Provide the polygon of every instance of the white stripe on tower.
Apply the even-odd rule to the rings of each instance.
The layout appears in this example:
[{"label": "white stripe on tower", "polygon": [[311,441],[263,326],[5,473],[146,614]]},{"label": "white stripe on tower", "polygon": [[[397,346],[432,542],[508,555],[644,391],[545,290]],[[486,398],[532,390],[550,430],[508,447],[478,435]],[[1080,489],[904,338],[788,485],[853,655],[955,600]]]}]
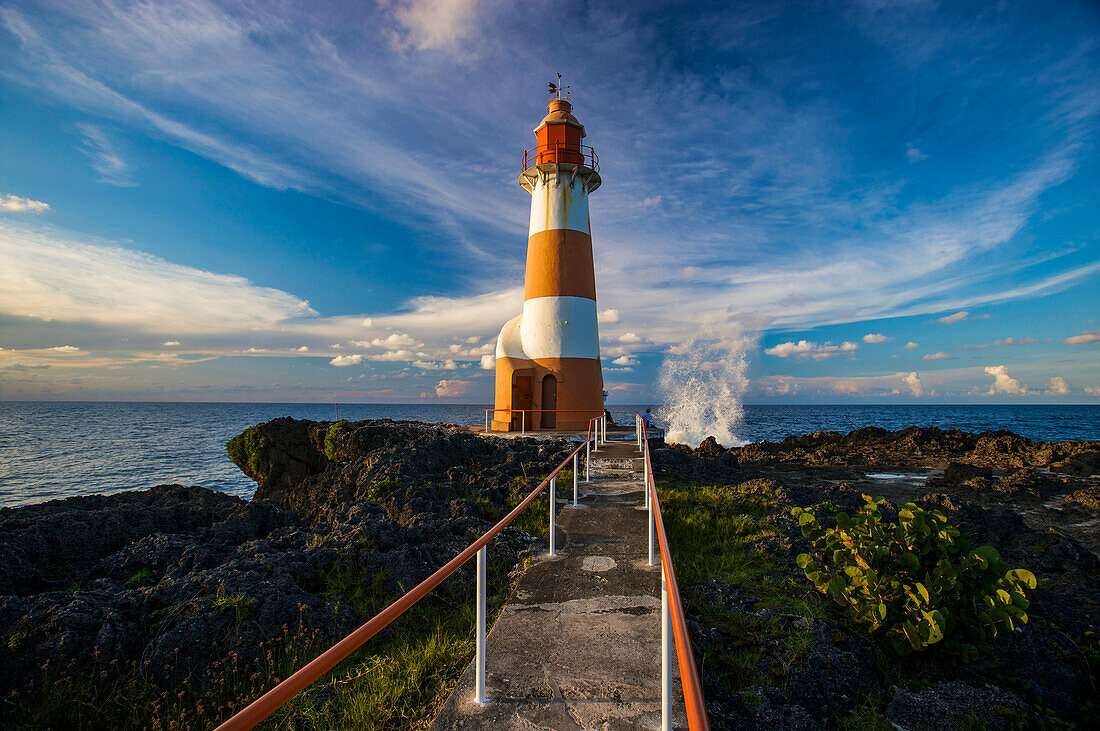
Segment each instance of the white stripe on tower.
[{"label": "white stripe on tower", "polygon": [[532,197],[529,235],[545,231],[559,229],[570,229],[590,235],[588,193],[584,177],[579,175],[571,180],[569,172],[558,175],[541,174],[532,191]]},{"label": "white stripe on tower", "polygon": [[589,298],[568,296],[550,296],[529,299],[524,302],[522,319],[520,328],[523,351],[528,358],[538,359],[561,358],[578,358],[597,359],[599,355],[596,302]]}]

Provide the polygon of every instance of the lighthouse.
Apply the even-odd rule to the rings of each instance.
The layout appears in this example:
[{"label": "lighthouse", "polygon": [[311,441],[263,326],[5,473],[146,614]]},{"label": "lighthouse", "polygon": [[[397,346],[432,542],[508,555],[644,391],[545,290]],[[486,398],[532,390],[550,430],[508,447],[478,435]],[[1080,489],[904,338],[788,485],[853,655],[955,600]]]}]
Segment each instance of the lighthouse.
[{"label": "lighthouse", "polygon": [[592,147],[581,144],[586,130],[572,114],[572,105],[557,86],[550,86],[558,94],[549,100],[546,115],[534,131],[538,145],[524,153],[519,185],[532,195],[522,313],[505,323],[498,336],[495,358],[496,376],[493,430],[586,430],[589,420],[604,413],[604,397],[598,331],[592,244],[589,222],[588,196],[600,186],[598,159]]}]

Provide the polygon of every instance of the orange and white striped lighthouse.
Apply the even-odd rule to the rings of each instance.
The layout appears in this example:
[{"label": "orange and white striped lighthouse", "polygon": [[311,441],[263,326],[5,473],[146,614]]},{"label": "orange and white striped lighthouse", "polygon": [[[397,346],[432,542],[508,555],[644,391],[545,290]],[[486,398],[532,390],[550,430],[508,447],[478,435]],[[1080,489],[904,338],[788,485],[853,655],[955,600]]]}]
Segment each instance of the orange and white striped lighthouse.
[{"label": "orange and white striped lighthouse", "polygon": [[522,422],[529,429],[584,430],[592,417],[603,415],[604,405],[588,195],[600,186],[598,159],[592,147],[580,144],[586,130],[571,113],[573,105],[559,93],[549,101],[547,114],[534,131],[538,145],[525,153],[519,184],[532,195],[523,313],[506,323],[499,334],[496,349],[496,381],[493,429],[497,431],[519,430]]}]

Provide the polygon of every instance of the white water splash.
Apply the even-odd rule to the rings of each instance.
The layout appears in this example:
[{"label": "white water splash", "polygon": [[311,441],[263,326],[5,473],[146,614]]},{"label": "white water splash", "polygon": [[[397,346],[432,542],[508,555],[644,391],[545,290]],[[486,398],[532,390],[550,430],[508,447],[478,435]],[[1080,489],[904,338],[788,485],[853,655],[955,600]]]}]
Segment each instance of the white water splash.
[{"label": "white water splash", "polygon": [[667,425],[666,440],[696,447],[709,435],[725,446],[738,446],[747,443],[737,435],[744,413],[742,398],[748,386],[746,353],[755,345],[755,338],[743,335],[740,330],[728,325],[703,327],[695,336],[670,349],[659,371],[658,386],[664,405],[659,408],[657,417]]}]

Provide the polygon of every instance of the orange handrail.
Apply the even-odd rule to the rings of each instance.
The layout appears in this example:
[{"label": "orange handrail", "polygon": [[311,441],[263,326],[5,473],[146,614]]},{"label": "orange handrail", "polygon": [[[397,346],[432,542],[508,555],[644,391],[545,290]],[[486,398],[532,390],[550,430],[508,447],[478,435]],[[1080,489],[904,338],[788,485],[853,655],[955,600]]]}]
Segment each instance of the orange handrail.
[{"label": "orange handrail", "polygon": [[484,409],[485,412],[512,411],[542,412],[565,413],[598,413],[603,415],[604,410],[600,409],[536,409],[532,408],[528,409],[514,408],[506,407],[508,408],[488,408]]},{"label": "orange handrail", "polygon": [[534,501],[550,482],[585,445],[581,444],[567,456],[528,496],[497,524],[445,565],[363,625],[218,727],[216,731],[243,731],[251,729],[288,702],[291,698],[311,684],[388,625],[446,579],[494,538]]},{"label": "orange handrail", "polygon": [[650,453],[646,424],[642,419],[642,433],[644,445],[644,458],[648,476],[647,490],[649,491],[661,556],[661,562],[669,599],[669,608],[689,727],[690,731],[710,730],[702,689],[695,662],[669,548],[656,488]]}]

